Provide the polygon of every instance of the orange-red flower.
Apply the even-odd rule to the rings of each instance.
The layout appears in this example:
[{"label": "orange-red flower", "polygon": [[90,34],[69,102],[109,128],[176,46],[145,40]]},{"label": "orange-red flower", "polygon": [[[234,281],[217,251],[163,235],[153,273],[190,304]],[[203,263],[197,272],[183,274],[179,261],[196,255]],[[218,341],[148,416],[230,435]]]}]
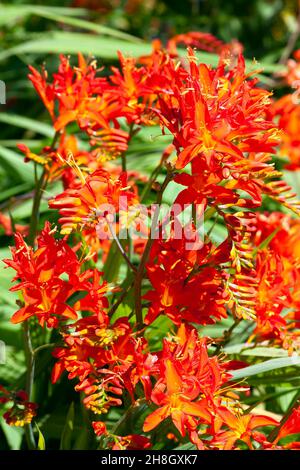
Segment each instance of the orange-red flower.
[{"label": "orange-red flower", "polygon": [[[80,53],[78,56],[78,67],[72,67],[68,58],[62,55],[60,57],[60,65],[57,73],[53,75],[53,79],[52,83],[48,83],[48,75],[45,69],[40,73],[30,65],[29,77],[49,112],[54,122],[55,131],[59,131],[65,128],[67,124],[73,121],[77,121],[79,127],[84,128],[96,125],[101,126],[106,123],[106,116],[110,109],[107,102],[104,97],[104,91],[109,88],[106,78],[96,77],[97,71],[95,62],[87,63]],[[58,116],[56,116],[55,109],[56,102],[58,102]],[[99,111],[102,107],[102,113]]]},{"label": "orange-red flower", "polygon": [[37,413],[37,404],[32,402],[28,401],[28,396],[26,392],[22,390],[15,392],[10,392],[2,386],[0,384],[0,403],[13,403],[11,407],[2,415],[8,425],[13,426],[22,427],[30,423]]},{"label": "orange-red flower", "polygon": [[242,441],[246,443],[249,449],[253,449],[252,439],[256,437],[253,431],[258,428],[266,426],[275,426],[279,423],[274,419],[267,416],[252,414],[251,413],[238,416],[232,413],[230,410],[220,407],[218,410],[218,416],[229,429],[224,431],[217,433],[213,442],[213,445],[222,450],[229,450],[234,449],[237,441]]},{"label": "orange-red flower", "polygon": [[289,416],[288,418],[280,428],[274,443],[275,444],[280,440],[286,436],[294,434],[299,434],[300,432],[300,408],[299,406],[295,408],[294,408],[292,412]]},{"label": "orange-red flower", "polygon": [[286,160],[285,167],[291,171],[295,171],[299,170],[300,164],[299,136],[300,124],[300,108],[298,94],[288,94],[276,101],[275,101],[270,110],[271,115],[278,123],[278,127],[283,131],[281,137],[279,145],[279,155]]},{"label": "orange-red flower", "polygon": [[221,59],[217,69],[211,68],[204,64],[197,65],[193,52],[189,49],[189,70],[184,71],[175,67],[171,61],[169,65],[172,71],[174,81],[171,92],[160,99],[160,110],[159,114],[162,124],[168,128],[174,137],[174,143],[178,152],[176,168],[183,168],[196,158],[202,159],[207,165],[209,170],[213,170],[214,166],[228,168],[228,172],[235,178],[240,172],[239,163],[244,160],[243,152],[272,152],[274,146],[277,142],[274,133],[274,123],[263,118],[264,114],[270,103],[270,93],[265,90],[255,87],[257,80],[247,80],[245,69],[244,58],[240,56],[236,67],[226,72],[226,60]]},{"label": "orange-red flower", "polygon": [[229,376],[219,363],[217,357],[209,358],[205,338],[199,339],[197,331],[182,324],[175,337],[164,340],[162,353],[160,357],[160,374],[151,394],[151,401],[160,407],[146,417],[143,428],[146,433],[152,430],[169,416],[182,436],[188,433],[191,439],[199,448],[203,448],[203,443],[200,439],[197,431],[200,424],[213,425],[215,415],[220,407],[218,396],[222,394],[222,385],[228,380]]},{"label": "orange-red flower", "polygon": [[[69,233],[76,228],[83,229],[81,228],[95,227],[101,219],[105,221],[106,216],[113,216],[112,224],[114,221],[114,215],[121,210],[126,210],[132,204],[137,203],[137,198],[134,192],[129,190],[127,186],[127,180],[126,173],[121,174],[119,178],[113,178],[105,169],[100,169],[83,179],[81,186],[75,188],[71,188],[49,201],[49,206],[59,210],[61,217],[59,221],[62,225],[62,233]],[[109,235],[109,228],[105,225],[104,229]]]},{"label": "orange-red flower", "polygon": [[[11,321],[15,323],[23,322],[34,315],[42,326],[57,327],[60,321],[69,319],[74,320],[78,317],[75,309],[89,308],[94,312],[98,313],[102,306],[107,306],[107,300],[103,298],[107,289],[106,284],[100,285],[100,274],[95,270],[89,270],[81,273],[82,262],[78,260],[74,249],[67,244],[65,239],[57,240],[53,237],[55,230],[51,230],[51,225],[47,222],[41,234],[37,239],[38,250],[34,250],[26,244],[21,234],[16,233],[15,238],[16,247],[11,249],[12,253],[12,259],[6,259],[5,263],[16,271],[15,279],[22,281],[10,289],[14,291],[21,291],[23,299],[21,308],[14,314]],[[90,291],[85,300],[83,299],[73,306],[69,305],[69,300],[73,293],[79,291]]]},{"label": "orange-red flower", "polygon": [[79,175],[85,176],[98,168],[98,164],[95,152],[88,152],[79,149],[77,138],[73,135],[68,135],[64,133],[59,137],[58,146],[56,150],[48,146],[43,148],[40,154],[34,154],[25,144],[18,144],[18,148],[25,154],[25,161],[34,161],[43,165],[48,170],[48,181],[50,182],[61,179],[65,188],[77,186],[80,182]]},{"label": "orange-red flower", "polygon": [[54,351],[54,355],[58,360],[53,370],[52,381],[56,382],[65,369],[68,373],[69,379],[78,378],[79,382],[76,386],[76,391],[83,391],[86,395],[84,402],[85,406],[97,414],[106,413],[111,406],[117,406],[122,404],[122,396],[125,389],[130,393],[133,399],[136,385],[140,380],[146,389],[149,384],[148,376],[155,371],[155,363],[145,351],[145,341],[137,339],[126,318],[120,318],[114,324],[110,324],[108,316],[103,309],[102,315],[91,315],[76,321],[63,335],[65,346]]},{"label": "orange-red flower", "polygon": [[258,214],[256,224],[257,229],[254,236],[255,245],[260,246],[267,242],[266,247],[258,250],[256,261],[257,288],[256,307],[256,327],[250,339],[254,338],[258,341],[268,341],[274,344],[278,344],[287,349],[291,352],[299,348],[300,342],[298,327],[299,323],[300,293],[300,280],[297,263],[300,244],[299,231],[299,223],[297,219],[292,219],[290,216],[275,212],[271,214]]},{"label": "orange-red flower", "polygon": [[[42,326],[46,323],[49,327],[57,326],[59,318],[69,319],[76,319],[77,315],[73,308],[67,304],[67,300],[74,291],[74,285],[70,282],[79,272],[80,265],[78,261],[75,253],[67,244],[64,240],[56,241],[51,230],[50,224],[48,222],[38,239],[38,249],[35,251],[26,244],[21,234],[16,233],[15,238],[16,247],[11,249],[12,253],[12,260],[8,259],[4,261],[8,266],[14,269],[17,273],[14,280],[18,279],[22,282],[11,288],[12,291],[16,291],[21,290],[24,304],[13,316],[11,320],[14,323],[22,322],[32,316],[36,316]],[[68,281],[61,278],[63,273],[70,277]]]},{"label": "orange-red flower", "polygon": [[147,449],[151,447],[151,442],[147,437],[135,434],[132,434],[124,436],[119,436],[112,433],[108,431],[106,426],[104,422],[99,421],[95,421],[92,423],[94,431],[97,436],[106,438],[106,445],[113,450],[138,450]]},{"label": "orange-red flower", "polygon": [[150,291],[143,297],[151,302],[145,321],[148,324],[152,323],[159,315],[164,313],[178,326],[183,320],[202,324],[212,323],[218,319],[226,316],[225,302],[228,300],[224,288],[224,283],[227,277],[226,273],[217,267],[223,256],[223,263],[226,258],[226,253],[215,250],[210,242],[199,249],[202,244],[195,230],[191,227],[182,227],[182,238],[171,235],[169,239],[155,241],[153,247],[147,267],[148,276],[154,289]]}]

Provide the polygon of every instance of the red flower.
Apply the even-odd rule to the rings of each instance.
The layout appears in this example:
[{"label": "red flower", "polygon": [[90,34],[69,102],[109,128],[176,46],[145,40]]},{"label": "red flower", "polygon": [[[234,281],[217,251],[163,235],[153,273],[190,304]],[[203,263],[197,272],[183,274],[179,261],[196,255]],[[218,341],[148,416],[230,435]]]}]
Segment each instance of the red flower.
[{"label": "red flower", "polygon": [[269,105],[270,93],[262,89],[255,88],[256,80],[247,80],[243,56],[239,57],[237,66],[228,72],[225,71],[225,60],[221,59],[217,69],[213,69],[204,64],[197,65],[193,52],[189,48],[189,58],[190,70],[185,72],[180,68],[175,68],[171,61],[169,65],[172,70],[173,78],[172,92],[161,97],[159,115],[163,125],[167,127],[174,136],[174,143],[178,151],[177,168],[182,168],[195,158],[199,158],[206,162],[210,170],[215,165],[231,168],[232,172],[240,172],[238,162],[243,161],[243,152],[264,152],[271,152],[276,142],[274,138],[274,123],[262,118],[266,109]]},{"label": "red flower", "polygon": [[[114,211],[127,210],[128,206],[138,203],[135,193],[127,189],[126,173],[122,173],[119,178],[113,179],[109,173],[103,169],[99,169],[87,177],[82,183],[80,187],[68,189],[49,201],[49,206],[59,210],[61,217],[59,221],[62,225],[62,233],[69,233],[76,227],[82,228],[95,227],[101,218],[105,220],[106,216],[114,216]],[[109,228],[105,225],[105,231],[109,234]]]},{"label": "red flower", "polygon": [[230,450],[235,448],[235,445],[238,440],[244,442],[248,445],[249,449],[253,449],[252,438],[256,436],[253,432],[256,428],[273,425],[272,426],[279,424],[276,420],[267,416],[248,414],[237,416],[227,409],[220,407],[218,410],[218,415],[223,422],[229,429],[216,434],[213,444],[214,445],[222,450]]},{"label": "red flower", "polygon": [[84,402],[85,406],[97,414],[106,413],[111,406],[117,406],[122,404],[121,397],[125,388],[134,400],[135,387],[140,380],[146,390],[150,388],[149,375],[155,372],[155,364],[156,360],[144,352],[145,346],[145,341],[136,338],[129,325],[127,319],[123,318],[118,319],[114,324],[110,325],[108,317],[103,310],[102,315],[93,315],[81,319],[72,325],[68,332],[63,334],[65,346],[55,350],[53,354],[58,360],[53,370],[52,381],[56,382],[65,369],[68,373],[69,379],[78,378],[80,382],[76,386],[76,391],[83,391],[86,395]]},{"label": "red flower", "polygon": [[300,432],[300,406],[297,406],[299,407],[293,409],[292,413],[290,414],[288,418],[280,428],[279,432],[274,443],[275,444],[281,439],[286,436],[294,434],[299,434]]},{"label": "red flower", "polygon": [[[67,300],[74,291],[74,287],[70,281],[75,278],[79,273],[80,265],[74,251],[66,244],[65,240],[55,240],[49,223],[46,223],[41,235],[38,238],[38,249],[35,251],[26,244],[22,236],[18,232],[15,236],[16,248],[11,248],[12,256],[12,260],[6,258],[5,262],[8,266],[16,270],[17,274],[14,279],[22,281],[11,289],[13,291],[21,290],[23,295],[24,305],[13,316],[11,320],[14,324],[21,322],[35,315],[42,326],[46,323],[50,327],[57,326],[60,317],[65,318],[76,319],[77,315],[73,308],[66,304]],[[69,282],[61,278],[62,274],[69,276]]]},{"label": "red flower", "polygon": [[[79,126],[83,128],[90,126],[106,124],[106,120],[100,112],[101,104],[103,108],[103,101],[107,104],[103,95],[104,91],[109,87],[105,78],[96,77],[97,71],[95,61],[88,65],[80,53],[78,56],[78,67],[72,68],[70,64],[69,59],[62,55],[60,57],[60,64],[58,73],[54,74],[52,83],[47,82],[48,76],[45,70],[41,74],[31,66],[29,77],[49,112],[54,122],[55,131],[61,130],[68,124],[73,121],[77,121]],[[55,103],[58,102],[58,109],[59,115],[55,117]]]},{"label": "red flower", "polygon": [[128,435],[124,436],[119,436],[109,432],[106,427],[105,423],[99,421],[95,421],[92,423],[94,431],[97,436],[106,438],[106,445],[113,450],[137,450],[146,449],[151,447],[151,442],[147,437],[135,434]]},{"label": "red flower", "polygon": [[0,397],[0,403],[7,403],[14,402],[10,409],[4,413],[3,416],[8,425],[13,426],[22,427],[30,423],[35,416],[38,405],[32,402],[29,402],[27,393],[25,391],[21,390],[17,392],[10,392],[0,385],[0,394],[3,394]]},{"label": "red flower", "polygon": [[209,244],[203,245],[202,249],[197,249],[201,243],[194,228],[182,227],[182,238],[180,239],[171,234],[169,239],[155,241],[150,257],[152,261],[148,263],[147,268],[148,276],[154,289],[149,292],[143,297],[151,302],[150,307],[145,319],[146,324],[152,323],[160,314],[164,313],[178,326],[182,320],[203,324],[212,323],[216,320],[226,316],[225,304],[226,300],[226,294],[224,288],[224,282],[226,278],[226,273],[216,268],[220,261],[219,253]]},{"label": "red flower", "polygon": [[[298,95],[293,94],[289,94],[284,96],[275,102],[270,110],[270,114],[274,119],[278,119],[278,127],[283,130],[279,146],[279,155],[286,160],[285,167],[290,170],[295,171],[299,170],[300,164],[299,137],[299,132],[300,126],[299,122],[300,118],[300,109]],[[298,72],[299,70],[299,62],[298,64]],[[299,88],[300,81],[298,85]]]},{"label": "red flower", "polygon": [[258,250],[256,261],[257,288],[256,305],[256,326],[250,340],[255,337],[257,341],[267,341],[271,344],[278,345],[291,351],[299,348],[299,333],[298,329],[299,321],[298,314],[300,305],[299,301],[300,285],[300,279],[298,270],[295,260],[298,256],[299,248],[299,222],[287,215],[275,212],[271,214],[257,214],[256,225],[257,229],[253,237],[253,243],[258,247],[266,244],[265,248]]},{"label": "red flower", "polygon": [[[69,247],[65,239],[56,240],[53,235],[56,230],[51,230],[50,224],[46,223],[41,235],[37,239],[38,247],[36,251],[27,245],[20,234],[15,235],[16,247],[11,249],[12,253],[12,260],[6,258],[5,263],[17,272],[14,280],[20,279],[20,283],[10,289],[14,291],[21,290],[24,304],[13,316],[11,320],[14,324],[21,322],[35,315],[41,326],[57,327],[60,321],[70,319],[75,320],[77,316],[76,309],[91,308],[97,315],[108,302],[104,297],[107,290],[107,284],[100,284],[100,273],[95,270],[90,270],[80,273],[82,264],[77,258],[75,250]],[[87,297],[72,307],[68,304],[70,297],[77,291],[90,291]]]}]

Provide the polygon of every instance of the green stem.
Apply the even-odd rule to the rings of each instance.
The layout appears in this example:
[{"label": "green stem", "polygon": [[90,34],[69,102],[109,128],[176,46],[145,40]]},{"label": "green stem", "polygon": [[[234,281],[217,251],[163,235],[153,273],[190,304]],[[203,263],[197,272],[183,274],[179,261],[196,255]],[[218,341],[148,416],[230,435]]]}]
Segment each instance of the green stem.
[{"label": "green stem", "polygon": [[106,220],[112,236],[121,254],[130,268],[135,272],[137,271],[136,267],[132,264],[125,251],[120,241],[117,236],[111,223],[110,223],[107,218]]},{"label": "green stem", "polygon": [[[122,171],[125,172],[127,171],[126,154],[126,152],[123,152],[121,155],[121,157]],[[137,130],[138,129],[134,129],[134,123],[132,123],[129,127],[129,133],[128,131],[129,136],[128,141],[129,142],[136,132]]]},{"label": "green stem", "polygon": [[[30,227],[28,239],[28,242],[33,248],[38,227],[40,205],[43,192],[47,184],[49,174],[47,169],[44,168],[35,188],[32,210],[30,221]],[[29,321],[27,320],[23,321],[24,342],[24,348],[27,368],[26,369],[26,392],[28,396],[28,401],[32,401],[32,395],[35,370],[35,353],[32,346]],[[36,449],[36,444],[31,423],[25,426],[25,434],[29,450]],[[54,148],[59,136],[59,132],[56,132],[51,143],[51,148],[54,149]],[[35,169],[35,177],[36,175],[36,167]]]},{"label": "green stem", "polygon": [[125,172],[127,171],[126,157],[126,153],[124,152],[123,151],[121,158],[122,167],[122,171]]},{"label": "green stem", "polygon": [[108,316],[111,317],[115,312],[119,306],[121,304],[128,293],[133,286],[134,285],[134,281],[132,281],[127,288],[125,288],[119,298],[112,306],[108,312]]},{"label": "green stem", "polygon": [[53,343],[49,343],[42,345],[36,348],[32,351],[33,356],[35,356],[41,351],[45,349],[56,347],[54,346],[57,344]]},{"label": "green stem", "polygon": [[156,179],[161,169],[162,165],[162,159],[159,164],[157,166],[153,171],[152,174],[151,174],[147,184],[141,194],[140,200],[141,202],[148,196],[150,189],[151,191],[152,186]]},{"label": "green stem", "polygon": [[[25,352],[26,364],[26,383],[25,390],[28,396],[28,401],[31,401],[33,387],[35,366],[34,353],[32,347],[29,325],[28,319],[27,321],[23,322],[24,348]],[[33,431],[31,423],[25,426],[25,434],[27,442],[28,448],[31,450],[36,449],[36,445]]]},{"label": "green stem", "polygon": [[194,203],[192,203],[192,222],[193,222],[195,227],[197,227],[197,217],[196,204]]},{"label": "green stem", "polygon": [[126,433],[128,430],[128,425],[130,422],[135,411],[142,407],[144,408],[146,404],[146,399],[138,399],[138,400],[129,406],[129,407],[116,424],[111,434],[116,435],[121,434],[123,430],[124,432],[123,426],[126,426]]},{"label": "green stem", "polygon": [[[32,209],[30,223],[30,227],[28,239],[28,243],[32,246],[34,246],[34,242],[37,231],[39,218],[39,212],[41,200],[42,196],[47,184],[49,173],[45,166],[40,177],[36,183],[36,188],[34,194],[33,204]],[[50,148],[54,150],[56,144],[60,134],[58,131],[54,135]],[[35,166],[35,177],[37,180],[36,168]]]},{"label": "green stem", "polygon": [[286,46],[282,54],[278,63],[281,64],[286,64],[286,63],[294,49],[300,34],[300,12],[299,12],[296,19],[296,27],[294,31],[292,33],[289,38]]},{"label": "green stem", "polygon": [[[136,274],[134,286],[135,308],[136,320],[138,329],[141,329],[143,327],[142,304],[142,283],[144,274],[144,270],[152,247],[154,240],[152,236],[156,228],[157,222],[157,217],[154,217],[151,224],[150,234],[147,242]],[[157,195],[156,205],[160,205],[161,204],[164,191],[172,178],[172,173],[168,172],[165,179]]]}]

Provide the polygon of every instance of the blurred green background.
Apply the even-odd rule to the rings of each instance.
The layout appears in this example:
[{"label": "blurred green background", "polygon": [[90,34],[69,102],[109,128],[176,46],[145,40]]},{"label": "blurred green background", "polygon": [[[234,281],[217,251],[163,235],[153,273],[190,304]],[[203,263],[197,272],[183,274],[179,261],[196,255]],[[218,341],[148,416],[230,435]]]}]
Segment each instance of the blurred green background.
[{"label": "blurred green background", "polygon": [[[157,37],[165,40],[173,35],[193,30],[209,32],[226,42],[237,39],[244,45],[246,58],[254,58],[265,63],[275,63],[279,58],[290,35],[296,27],[298,0],[233,0],[229,1],[211,0],[83,0],[31,2],[31,5],[22,0],[16,0],[6,4],[0,3],[0,79],[5,81],[7,89],[7,102],[5,110],[35,118],[42,110],[42,105],[36,98],[31,86],[26,78],[28,64],[42,64],[45,60],[50,71],[57,65],[57,52],[76,53],[80,48],[84,53],[95,55],[101,63],[112,62],[116,57],[116,50],[120,47],[125,53],[137,55],[149,50],[150,41]],[[0,138],[7,140],[15,137],[16,129],[9,127],[1,130]],[[139,41],[129,35],[144,40]]]}]

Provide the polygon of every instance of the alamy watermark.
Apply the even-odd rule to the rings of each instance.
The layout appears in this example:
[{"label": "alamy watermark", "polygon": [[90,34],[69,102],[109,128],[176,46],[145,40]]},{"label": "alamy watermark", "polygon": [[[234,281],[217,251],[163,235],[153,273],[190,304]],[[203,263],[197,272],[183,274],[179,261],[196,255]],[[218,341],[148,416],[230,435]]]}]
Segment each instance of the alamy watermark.
[{"label": "alamy watermark", "polygon": [[102,204],[92,211],[89,217],[83,219],[83,224],[88,224],[93,220],[97,219],[96,228],[97,237],[101,240],[112,239],[117,236],[120,241],[129,238],[133,240],[142,239],[166,239],[170,238],[185,241],[185,249],[192,250],[202,249],[204,237],[204,214],[205,206],[202,204],[197,204],[192,207],[191,204],[182,205],[174,203],[170,206],[167,204],[153,204],[149,207],[145,205],[141,204],[128,205],[126,196],[119,197],[119,209],[118,214],[113,204]]}]

